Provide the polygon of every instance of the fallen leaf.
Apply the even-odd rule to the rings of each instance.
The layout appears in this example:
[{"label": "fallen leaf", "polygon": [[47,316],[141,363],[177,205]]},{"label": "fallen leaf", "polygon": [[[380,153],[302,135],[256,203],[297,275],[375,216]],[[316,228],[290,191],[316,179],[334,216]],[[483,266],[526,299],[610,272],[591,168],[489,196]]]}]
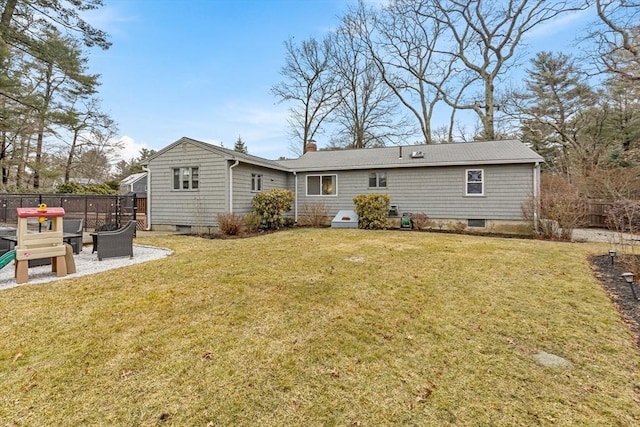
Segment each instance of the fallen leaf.
[{"label": "fallen leaf", "polygon": [[433,391],[432,389],[428,388],[426,388],[424,392],[418,396],[415,399],[417,403],[418,403],[422,402],[429,398]]}]

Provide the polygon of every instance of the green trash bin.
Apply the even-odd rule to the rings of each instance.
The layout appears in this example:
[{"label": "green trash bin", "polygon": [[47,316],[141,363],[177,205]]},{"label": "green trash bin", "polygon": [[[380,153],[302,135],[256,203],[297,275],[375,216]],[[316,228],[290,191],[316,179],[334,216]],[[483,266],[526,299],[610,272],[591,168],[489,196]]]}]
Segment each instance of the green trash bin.
[{"label": "green trash bin", "polygon": [[411,215],[406,213],[401,217],[401,228],[404,229],[412,229],[412,222]]}]

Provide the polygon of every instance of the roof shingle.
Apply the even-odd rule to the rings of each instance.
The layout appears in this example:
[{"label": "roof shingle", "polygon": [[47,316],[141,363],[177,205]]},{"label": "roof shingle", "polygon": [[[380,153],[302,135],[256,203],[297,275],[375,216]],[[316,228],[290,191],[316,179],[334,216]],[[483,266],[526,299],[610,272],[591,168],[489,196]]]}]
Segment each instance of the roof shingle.
[{"label": "roof shingle", "polygon": [[[503,140],[501,141],[492,141],[465,143],[401,146],[365,149],[308,152],[296,159],[276,161],[281,165],[296,171],[309,171],[384,168],[439,166],[494,164],[525,163],[539,163],[544,161],[542,157],[518,140]],[[421,153],[422,156],[412,156],[412,153]]]}]

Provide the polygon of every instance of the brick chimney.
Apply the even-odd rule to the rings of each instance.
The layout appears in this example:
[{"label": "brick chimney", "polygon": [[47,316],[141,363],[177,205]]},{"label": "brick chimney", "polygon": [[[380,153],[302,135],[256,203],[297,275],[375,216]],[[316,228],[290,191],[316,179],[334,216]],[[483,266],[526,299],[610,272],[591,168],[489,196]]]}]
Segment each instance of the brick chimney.
[{"label": "brick chimney", "polygon": [[316,152],[317,150],[317,146],[315,141],[313,140],[309,140],[305,146],[304,152]]}]

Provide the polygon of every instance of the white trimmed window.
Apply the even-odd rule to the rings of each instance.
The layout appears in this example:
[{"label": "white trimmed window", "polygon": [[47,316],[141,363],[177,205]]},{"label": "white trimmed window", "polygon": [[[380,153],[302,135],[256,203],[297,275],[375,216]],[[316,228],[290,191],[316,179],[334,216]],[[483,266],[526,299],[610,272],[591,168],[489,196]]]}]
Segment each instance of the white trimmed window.
[{"label": "white trimmed window", "polygon": [[180,168],[173,168],[173,190],[197,190],[199,187],[199,167],[182,167]]},{"label": "white trimmed window", "polygon": [[484,195],[484,171],[481,169],[467,169],[466,172],[466,196],[480,196]]},{"label": "white trimmed window", "polygon": [[337,195],[337,175],[307,175],[307,196],[333,196]]},{"label": "white trimmed window", "polygon": [[262,191],[262,181],[263,175],[261,174],[252,174],[251,179],[251,191],[254,192],[258,192]]},{"label": "white trimmed window", "polygon": [[372,188],[386,188],[387,186],[387,177],[385,172],[375,172],[369,174],[369,187]]}]

